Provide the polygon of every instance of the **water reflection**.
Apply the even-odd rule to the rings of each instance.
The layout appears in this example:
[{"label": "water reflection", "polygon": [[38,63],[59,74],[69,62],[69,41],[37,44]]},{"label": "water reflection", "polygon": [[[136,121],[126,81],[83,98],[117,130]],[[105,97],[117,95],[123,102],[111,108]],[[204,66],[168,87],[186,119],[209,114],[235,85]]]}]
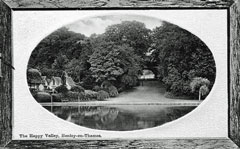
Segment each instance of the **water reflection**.
[{"label": "water reflection", "polygon": [[65,120],[76,124],[82,126],[94,129],[122,131],[133,130],[155,127],[179,118],[193,110],[196,107],[186,106],[173,106],[151,105],[119,105],[117,106],[55,106],[51,107],[51,106],[44,107],[48,110],[53,113],[57,116]]}]

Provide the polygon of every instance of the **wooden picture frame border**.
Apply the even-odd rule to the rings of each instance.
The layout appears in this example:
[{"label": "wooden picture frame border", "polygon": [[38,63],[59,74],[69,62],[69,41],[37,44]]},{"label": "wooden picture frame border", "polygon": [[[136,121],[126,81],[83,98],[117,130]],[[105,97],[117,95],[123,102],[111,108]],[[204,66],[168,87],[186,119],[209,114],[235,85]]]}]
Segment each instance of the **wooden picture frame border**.
[{"label": "wooden picture frame border", "polygon": [[[192,1],[188,0],[175,1],[175,3],[171,0],[166,0],[162,3],[160,2],[156,5],[152,2],[154,1],[146,2],[142,5],[140,4],[136,6],[130,5],[124,6],[117,0],[104,1],[106,5],[102,6],[103,1],[99,1],[96,3],[92,3],[95,1],[89,1],[89,4],[83,5],[80,0],[72,8],[72,0],[56,1],[58,0],[52,1],[48,0],[44,3],[40,0],[33,0],[29,1],[25,0],[18,1],[12,0],[0,0],[0,51],[1,55],[0,60],[0,134],[0,147],[13,148],[19,147],[20,148],[48,148],[52,147],[57,148],[69,148],[74,147],[79,148],[86,147],[105,147],[103,148],[112,147],[122,147],[126,148],[131,147],[144,147],[149,148],[153,147],[170,148],[190,148],[194,147],[211,148],[238,148],[237,145],[240,146],[240,92],[240,77],[239,73],[240,67],[240,1],[238,0],[227,2],[223,0],[214,2],[195,0]],[[109,9],[113,10],[118,9],[207,9],[228,9],[228,86],[229,102],[228,113],[229,131],[229,138],[220,138],[212,139],[214,138],[188,139],[184,138],[176,139],[142,140],[114,140],[108,141],[104,140],[92,141],[85,141],[81,140],[77,141],[72,140],[40,141],[12,141],[12,102],[13,98],[12,93],[13,72],[14,68],[11,64],[12,60],[11,30],[12,24],[12,11],[43,10],[63,10],[67,9],[69,10],[92,9],[90,10],[99,9]]]}]

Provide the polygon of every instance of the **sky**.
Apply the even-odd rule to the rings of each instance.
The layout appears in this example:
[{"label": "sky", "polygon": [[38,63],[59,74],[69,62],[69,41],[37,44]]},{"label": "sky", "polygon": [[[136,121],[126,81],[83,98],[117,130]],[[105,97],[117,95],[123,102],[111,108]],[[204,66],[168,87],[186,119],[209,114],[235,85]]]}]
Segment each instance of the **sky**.
[{"label": "sky", "polygon": [[107,27],[114,24],[118,24],[122,22],[123,21],[133,21],[133,20],[141,22],[145,24],[147,29],[152,29],[156,27],[161,26],[162,22],[161,20],[151,17],[139,15],[122,15],[118,14],[120,15],[113,15],[97,16],[84,19],[78,21],[71,24],[65,26],[71,31],[72,31],[83,34],[89,37],[90,35],[94,33],[99,34],[104,33],[104,32],[106,28]]}]

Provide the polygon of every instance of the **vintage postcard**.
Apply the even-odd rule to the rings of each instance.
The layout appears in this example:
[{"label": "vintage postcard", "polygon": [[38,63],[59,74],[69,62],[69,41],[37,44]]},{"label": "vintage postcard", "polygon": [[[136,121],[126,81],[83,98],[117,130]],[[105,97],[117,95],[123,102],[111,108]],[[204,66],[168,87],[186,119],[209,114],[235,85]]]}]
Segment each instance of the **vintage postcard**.
[{"label": "vintage postcard", "polygon": [[13,128],[13,139],[18,140],[75,140],[149,139],[189,137],[199,138],[204,137],[228,137],[227,112],[228,107],[227,80],[227,40],[227,10],[211,9],[207,10],[197,9],[166,10],[154,9],[141,9],[137,10],[87,10],[75,11],[71,10],[65,11],[13,11],[13,64],[16,69],[14,73]]}]

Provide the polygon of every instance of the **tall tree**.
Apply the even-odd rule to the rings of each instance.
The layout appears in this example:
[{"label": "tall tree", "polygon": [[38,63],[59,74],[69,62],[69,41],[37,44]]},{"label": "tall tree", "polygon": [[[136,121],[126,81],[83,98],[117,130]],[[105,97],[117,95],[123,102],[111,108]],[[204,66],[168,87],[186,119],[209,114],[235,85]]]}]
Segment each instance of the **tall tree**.
[{"label": "tall tree", "polygon": [[41,69],[44,68],[51,68],[51,67],[55,60],[59,55],[66,55],[68,59],[69,58],[74,57],[79,54],[83,46],[81,45],[81,41],[82,41],[86,38],[84,35],[77,33],[69,31],[67,28],[64,27],[57,30],[42,40],[38,45],[33,51],[30,58],[28,65],[29,68],[35,68],[37,67]]},{"label": "tall tree", "polygon": [[150,36],[151,30],[146,28],[145,24],[137,21],[123,21],[122,23],[118,24],[112,25],[106,28],[106,30],[104,34],[106,41],[110,41],[120,45],[123,44],[127,44],[134,49],[134,52],[140,56],[144,57],[147,51],[151,40]]},{"label": "tall tree", "polygon": [[199,38],[185,30],[175,25],[163,21],[163,25],[154,29],[153,32],[153,42],[155,46],[155,50],[151,54],[153,60],[158,62],[158,73],[160,77],[164,82],[167,86],[167,90],[176,94],[189,94],[191,90],[189,85],[191,81],[194,77],[203,77],[209,79],[212,85],[214,82],[216,69],[215,64],[212,53],[208,48]]},{"label": "tall tree", "polygon": [[94,51],[89,60],[89,62],[91,65],[90,69],[92,73],[92,75],[96,80],[96,82],[102,82],[106,80],[109,80],[114,81],[118,80],[125,74],[133,75],[137,75],[138,71],[140,70],[139,61],[139,57],[135,55],[132,48],[125,44],[123,45],[116,45],[112,42],[105,42],[100,46],[96,49]]}]

